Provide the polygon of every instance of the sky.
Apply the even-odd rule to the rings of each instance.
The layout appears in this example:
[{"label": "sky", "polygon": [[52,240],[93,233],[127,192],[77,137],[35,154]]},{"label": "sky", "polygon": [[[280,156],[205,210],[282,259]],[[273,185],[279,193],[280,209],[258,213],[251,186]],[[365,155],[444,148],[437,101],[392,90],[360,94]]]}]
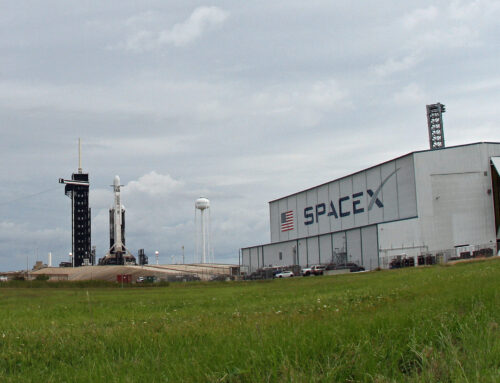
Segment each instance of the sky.
[{"label": "sky", "polygon": [[113,202],[112,181],[119,174],[123,186],[122,201],[127,210],[126,242],[133,255],[142,247],[152,261],[158,250],[160,263],[180,262],[184,245],[186,263],[195,261],[195,200],[202,195],[210,199],[211,241],[216,263],[237,263],[239,248],[270,242],[268,201],[320,184],[413,151],[429,149],[425,104],[445,103],[444,128],[446,146],[483,141],[500,141],[500,2],[491,0],[376,2],[344,1],[189,1],[0,1],[0,271],[23,269],[53,252],[53,264],[68,260],[71,249],[71,205],[58,178],[69,178],[78,168],[78,137],[82,139],[82,168],[90,174],[90,202],[92,210],[92,242],[101,258],[109,248],[108,210]]}]

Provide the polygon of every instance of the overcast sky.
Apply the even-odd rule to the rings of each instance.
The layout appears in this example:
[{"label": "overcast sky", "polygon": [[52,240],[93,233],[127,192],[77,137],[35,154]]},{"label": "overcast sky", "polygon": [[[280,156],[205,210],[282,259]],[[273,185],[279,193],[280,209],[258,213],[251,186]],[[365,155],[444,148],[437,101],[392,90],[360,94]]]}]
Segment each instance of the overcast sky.
[{"label": "overcast sky", "polygon": [[211,200],[212,238],[216,262],[238,262],[238,248],[269,242],[269,201],[407,153],[429,148],[425,105],[441,101],[448,108],[444,118],[446,146],[482,141],[500,141],[500,1],[294,1],[110,1],[0,1],[0,270],[22,269],[37,259],[47,262],[47,252],[53,252],[53,264],[67,259],[71,248],[70,202],[57,178],[69,178],[78,167],[77,140],[82,137],[82,165],[91,177],[92,242],[101,258],[109,245],[108,210],[114,200],[110,186],[116,173],[124,186],[122,200],[127,210],[126,244],[134,254],[143,247],[152,260],[155,249],[160,252],[160,263],[179,261],[183,244],[186,249],[186,262],[194,260],[194,200],[203,195]]}]

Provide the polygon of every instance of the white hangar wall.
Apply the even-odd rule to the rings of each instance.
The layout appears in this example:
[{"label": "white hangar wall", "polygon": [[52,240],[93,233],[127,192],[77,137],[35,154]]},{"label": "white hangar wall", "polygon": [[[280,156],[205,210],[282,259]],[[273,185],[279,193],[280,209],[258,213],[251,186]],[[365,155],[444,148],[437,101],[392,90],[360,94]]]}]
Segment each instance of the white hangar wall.
[{"label": "white hangar wall", "polygon": [[364,227],[352,229],[345,231],[307,237],[295,240],[273,243],[242,249],[242,264],[248,267],[251,272],[259,268],[271,266],[284,266],[297,264],[303,267],[319,264],[353,262],[361,265],[370,270],[379,266],[377,224]]},{"label": "white hangar wall", "polygon": [[494,210],[494,204],[490,158],[500,156],[500,143],[480,143],[446,148],[441,150],[414,152],[415,174],[417,193],[418,218],[404,221],[385,223],[378,225],[379,250],[381,257],[402,254],[413,256],[426,252],[433,252],[451,249],[466,245],[495,245],[497,238]]},{"label": "white hangar wall", "polygon": [[259,268],[270,266],[284,266],[298,264],[303,267],[315,264],[353,262],[364,266],[368,269],[373,269],[379,266],[377,236],[377,225],[373,225],[360,228],[355,228],[347,231],[331,233],[288,241],[274,243],[242,249],[242,264],[248,267],[251,272]]},{"label": "white hangar wall", "polygon": [[470,243],[482,244],[496,241],[494,209],[492,190],[492,169],[490,165],[490,158],[500,156],[500,144],[491,144],[485,143],[481,144],[458,147],[449,149],[450,156],[445,156],[446,152],[442,153],[429,152],[416,154],[416,159],[419,163],[417,175],[422,186],[419,191],[419,198],[422,202],[422,208],[419,213],[425,225],[422,229],[423,236],[431,248],[438,249]]},{"label": "white hangar wall", "polygon": [[[270,213],[271,243],[318,235],[370,225],[378,223],[415,217],[417,213],[416,188],[413,155],[409,154],[405,156],[322,185],[270,202]],[[291,221],[285,220],[288,212]]]},{"label": "white hangar wall", "polygon": [[496,228],[494,199],[492,195],[492,176],[491,157],[500,157],[500,143],[479,143],[429,151],[415,152],[328,183],[270,202],[271,244],[242,249],[242,263],[254,271],[257,267],[298,264],[305,266],[320,263],[346,261],[359,263],[368,269],[387,266],[387,258],[397,254],[406,254],[412,256],[467,245],[495,244],[500,235]]}]

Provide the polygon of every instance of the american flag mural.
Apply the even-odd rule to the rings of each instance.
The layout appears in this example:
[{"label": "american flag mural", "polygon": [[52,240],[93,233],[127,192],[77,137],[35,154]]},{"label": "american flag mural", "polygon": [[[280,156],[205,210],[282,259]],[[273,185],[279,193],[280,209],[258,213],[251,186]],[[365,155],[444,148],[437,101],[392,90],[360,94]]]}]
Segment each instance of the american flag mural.
[{"label": "american flag mural", "polygon": [[289,231],[294,229],[294,222],[293,211],[286,211],[288,212],[281,213],[281,231],[284,232]]}]

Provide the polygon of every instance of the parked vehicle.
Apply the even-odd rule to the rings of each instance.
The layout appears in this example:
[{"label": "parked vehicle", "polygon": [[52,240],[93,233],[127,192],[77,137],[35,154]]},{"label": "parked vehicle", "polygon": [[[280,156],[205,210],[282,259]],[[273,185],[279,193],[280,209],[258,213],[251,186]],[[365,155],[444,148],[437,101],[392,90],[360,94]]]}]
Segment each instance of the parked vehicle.
[{"label": "parked vehicle", "polygon": [[330,270],[342,270],[349,269],[351,273],[352,272],[356,272],[365,271],[365,268],[355,263],[346,263],[342,264],[338,264],[333,266]]},{"label": "parked vehicle", "polygon": [[293,272],[289,271],[283,271],[281,272],[276,274],[275,277],[276,278],[283,278],[292,277],[294,276]]},{"label": "parked vehicle", "polygon": [[326,268],[324,265],[314,265],[309,268],[306,268],[302,269],[302,275],[305,276],[316,275],[314,276],[323,275],[324,272]]}]

